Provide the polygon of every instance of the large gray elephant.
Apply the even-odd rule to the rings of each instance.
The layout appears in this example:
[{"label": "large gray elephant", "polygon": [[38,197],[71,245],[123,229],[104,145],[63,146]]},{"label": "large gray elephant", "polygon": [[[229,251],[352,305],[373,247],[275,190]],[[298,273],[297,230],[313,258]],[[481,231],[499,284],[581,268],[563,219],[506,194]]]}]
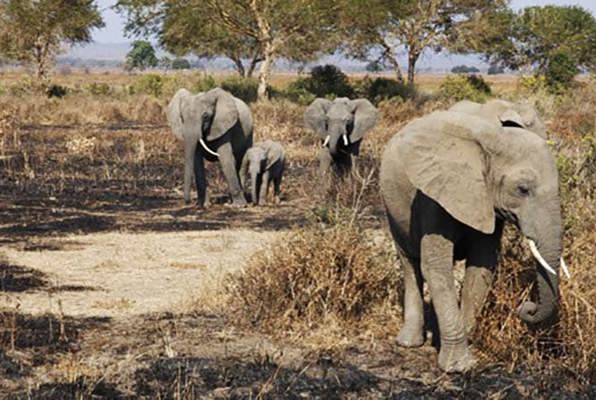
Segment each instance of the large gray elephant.
[{"label": "large gray elephant", "polygon": [[351,170],[352,164],[352,157],[358,155],[361,143],[367,131],[373,128],[377,120],[377,110],[368,100],[364,99],[351,100],[347,98],[338,98],[333,101],[317,97],[305,110],[304,119],[305,125],[319,135],[322,145],[319,155],[320,169],[321,173],[325,174],[331,169],[339,176],[343,176]]},{"label": "large gray elephant", "polygon": [[[485,118],[451,111],[439,111],[411,122],[390,140],[383,154],[380,171],[380,184],[391,232],[397,246],[401,248],[404,282],[404,324],[398,337],[398,344],[410,347],[423,345],[424,325],[422,289],[423,279],[427,282],[439,324],[440,338],[439,366],[445,371],[461,371],[473,367],[474,360],[468,348],[468,336],[474,327],[476,316],[486,297],[497,262],[504,221],[514,223],[529,240],[530,247],[536,259],[537,299],[522,304],[518,314],[527,324],[550,323],[557,313],[559,292],[559,265],[565,268],[561,258],[562,227],[558,186],[558,173],[554,158],[544,140],[534,133],[522,128],[502,126]],[[453,260],[467,260],[460,309],[454,285]]]},{"label": "large gray elephant", "polygon": [[207,184],[204,165],[204,160],[219,162],[228,184],[230,195],[235,206],[243,206],[247,204],[240,183],[238,173],[245,152],[252,146],[253,136],[253,121],[251,111],[244,102],[218,87],[206,92],[194,95],[185,89],[180,89],[174,96],[167,107],[167,117],[173,133],[179,140],[183,141],[185,153],[184,198],[186,203],[190,203],[190,188],[193,175],[195,179],[198,195],[198,207],[208,207]]},{"label": "large gray elephant", "polygon": [[499,122],[504,126],[519,127],[524,128],[535,133],[546,140],[546,131],[544,123],[533,106],[526,104],[515,103],[499,99],[492,99],[483,104],[478,103],[467,100],[460,101],[449,108],[449,111],[460,112],[487,118],[495,122]]},{"label": "large gray elephant", "polygon": [[241,184],[246,189],[247,176],[250,175],[251,189],[251,196],[253,204],[258,205],[266,202],[268,190],[271,183],[274,185],[274,194],[276,202],[280,202],[280,187],[285,167],[285,153],[283,147],[280,143],[269,140],[255,143],[253,147],[248,150],[243,158],[240,173]]}]

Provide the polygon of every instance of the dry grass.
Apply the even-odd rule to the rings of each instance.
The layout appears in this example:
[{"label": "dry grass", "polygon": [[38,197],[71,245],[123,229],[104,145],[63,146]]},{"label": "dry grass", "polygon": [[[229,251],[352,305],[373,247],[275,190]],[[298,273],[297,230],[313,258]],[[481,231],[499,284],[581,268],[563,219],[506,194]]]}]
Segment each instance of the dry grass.
[{"label": "dry grass", "polygon": [[[367,332],[384,339],[394,336],[400,323],[398,302],[399,270],[394,270],[394,250],[389,241],[359,227],[364,226],[385,229],[376,178],[383,146],[409,120],[446,105],[432,101],[381,104],[381,120],[364,141],[355,174],[337,187],[327,200],[315,195],[318,139],[302,126],[303,107],[282,100],[251,105],[256,121],[255,141],[270,138],[281,142],[286,147],[289,163],[282,190],[293,206],[317,217],[306,227],[296,228],[267,251],[257,254],[243,274],[228,283],[234,314],[265,331],[292,336],[323,348],[350,345],[350,333]],[[107,192],[119,195],[104,201],[144,201],[179,186],[182,180],[181,150],[166,128],[163,108],[168,99],[126,94],[123,89],[134,79],[125,74],[90,75],[74,73],[57,77],[58,83],[82,87],[90,81],[109,83],[118,89],[108,96],[92,96],[83,90],[59,99],[46,99],[25,93],[0,95],[0,187],[9,198],[58,198],[66,203],[102,200]],[[488,363],[501,363],[513,370],[526,365],[549,376],[559,373],[567,385],[587,385],[596,380],[596,283],[594,279],[596,218],[594,192],[596,187],[595,102],[596,83],[585,81],[573,95],[557,98],[543,94],[524,99],[537,103],[547,121],[560,168],[562,204],[565,224],[564,255],[572,272],[572,278],[561,282],[561,312],[558,324],[550,330],[529,330],[518,318],[515,311],[528,294],[534,273],[530,257],[514,229],[507,229],[501,264],[473,341]],[[515,81],[508,77],[490,77],[494,92],[515,99]],[[210,189],[223,194],[226,188],[216,165],[209,165]],[[430,93],[441,84],[441,76],[419,76],[421,89]],[[19,84],[20,75],[3,74],[2,85]],[[286,75],[275,77],[274,84],[283,86],[293,78]],[[208,303],[204,307],[217,311],[218,304]]]}]

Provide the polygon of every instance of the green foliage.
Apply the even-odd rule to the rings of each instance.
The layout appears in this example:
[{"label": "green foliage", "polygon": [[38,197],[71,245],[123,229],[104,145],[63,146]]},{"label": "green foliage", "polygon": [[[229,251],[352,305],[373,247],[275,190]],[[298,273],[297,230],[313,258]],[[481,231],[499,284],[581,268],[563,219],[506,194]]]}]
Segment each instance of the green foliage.
[{"label": "green foliage", "polygon": [[354,90],[350,84],[347,75],[342,72],[339,68],[333,65],[327,64],[327,65],[314,67],[311,71],[310,77],[295,81],[293,89],[303,89],[311,93],[317,97],[350,97],[354,95]]},{"label": "green foliage", "polygon": [[149,41],[142,40],[137,40],[132,43],[132,49],[128,53],[126,57],[125,67],[130,70],[135,69],[143,70],[149,67],[153,67],[157,66],[159,61],[155,54],[155,50]]},{"label": "green foliage", "polygon": [[476,73],[480,72],[479,69],[473,66],[459,65],[454,67],[451,70],[452,73]]},{"label": "green foliage", "polygon": [[494,63],[490,65],[487,72],[488,75],[493,75],[500,74],[504,73],[504,67]]},{"label": "green foliage", "polygon": [[91,41],[91,30],[105,26],[96,2],[87,0],[1,0],[0,5],[0,54],[9,59],[35,65],[37,69],[37,76],[41,79],[45,78],[50,64],[54,61],[56,55],[62,51],[65,43],[72,44],[85,43]]},{"label": "green foliage", "polygon": [[473,75],[451,75],[446,77],[440,86],[440,96],[443,98],[458,101],[465,99],[478,102],[483,102],[490,96],[491,92],[490,86],[484,80],[481,76]]},{"label": "green foliage", "polygon": [[181,58],[175,58],[171,63],[171,68],[175,70],[179,70],[190,69],[191,67],[190,63],[187,59]]},{"label": "green foliage", "polygon": [[273,93],[273,97],[283,97],[302,105],[307,105],[311,103],[316,99],[316,96],[304,87],[304,79],[297,79],[299,80],[292,81],[285,90],[279,92],[275,91]]},{"label": "green foliage", "polygon": [[210,75],[203,75],[205,76],[200,76],[191,87],[190,91],[194,93],[205,92],[214,88],[217,87],[217,83],[214,78]]},{"label": "green foliage", "polygon": [[553,54],[549,61],[548,66],[545,72],[545,77],[546,83],[551,92],[559,93],[570,87],[578,71],[576,62],[566,53],[562,51]]},{"label": "green foliage", "polygon": [[393,79],[381,78],[371,79],[366,77],[356,84],[356,92],[359,97],[365,97],[373,103],[377,105],[381,102],[391,99],[398,98],[405,100],[415,97],[416,91],[414,86]]},{"label": "green foliage", "polygon": [[63,86],[56,84],[51,84],[46,88],[45,92],[48,98],[61,98],[67,95],[67,94],[69,90],[64,86]]},{"label": "green foliage", "polygon": [[231,77],[222,81],[220,85],[221,88],[229,92],[233,95],[248,103],[257,101],[257,93],[258,83],[257,79],[249,78]]},{"label": "green foliage", "polygon": [[88,85],[87,86],[86,88],[89,93],[94,96],[106,96],[111,95],[113,91],[111,86],[107,83],[103,82],[93,82]]},{"label": "green foliage", "polygon": [[517,90],[522,94],[537,93],[542,91],[546,89],[546,83],[544,75],[530,75],[528,76],[522,76],[518,79],[517,86]]},{"label": "green foliage", "polygon": [[161,96],[163,94],[164,84],[164,77],[158,74],[144,74],[135,80],[129,87],[129,94],[144,94],[151,95],[157,97]]}]

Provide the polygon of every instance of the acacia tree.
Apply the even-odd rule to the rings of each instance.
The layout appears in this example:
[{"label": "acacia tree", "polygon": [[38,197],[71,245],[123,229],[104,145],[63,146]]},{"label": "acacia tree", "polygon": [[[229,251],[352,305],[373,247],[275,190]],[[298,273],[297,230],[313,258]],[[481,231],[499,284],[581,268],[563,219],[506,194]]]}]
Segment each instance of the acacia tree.
[{"label": "acacia tree", "polygon": [[348,5],[344,9],[342,26],[353,34],[347,44],[348,51],[359,58],[366,58],[376,51],[380,55],[376,61],[388,61],[394,69],[398,80],[403,80],[397,57],[398,46],[404,46],[407,53],[408,62],[407,71],[407,83],[414,84],[416,64],[425,49],[430,48],[436,51],[448,46],[455,36],[461,35],[463,29],[473,29],[476,25],[471,23],[496,10],[505,6],[506,0],[357,0],[346,0]]},{"label": "acacia tree", "polygon": [[132,43],[132,49],[127,53],[126,58],[125,66],[128,71],[137,68],[143,70],[149,67],[155,67],[160,63],[155,53],[155,50],[149,41],[141,40],[137,40]]},{"label": "acacia tree", "polygon": [[[128,13],[129,29],[137,29],[142,25],[151,25],[163,43],[180,52],[190,49],[209,54],[223,54],[233,59],[250,58],[249,70],[254,69],[259,62],[259,75],[258,96],[261,100],[266,96],[273,60],[279,57],[288,57],[294,59],[308,59],[322,49],[331,48],[334,19],[333,12],[338,10],[339,3],[320,0],[188,0],[183,7],[173,0],[120,0],[116,7]],[[236,63],[239,72],[245,69]]]},{"label": "acacia tree", "polygon": [[45,80],[48,68],[53,62],[57,54],[63,50],[63,45],[84,43],[91,41],[91,30],[105,26],[94,1],[90,0],[0,0],[0,51],[6,58],[25,63],[35,64],[38,79]]},{"label": "acacia tree", "polygon": [[475,35],[464,35],[459,42],[460,51],[478,52],[483,53],[488,61],[511,69],[530,68],[539,73],[545,73],[553,62],[560,60],[563,54],[579,68],[595,70],[596,64],[596,20],[590,12],[578,6],[546,6],[542,7],[528,7],[516,13],[508,10],[495,13],[487,18],[481,29],[477,30]]}]

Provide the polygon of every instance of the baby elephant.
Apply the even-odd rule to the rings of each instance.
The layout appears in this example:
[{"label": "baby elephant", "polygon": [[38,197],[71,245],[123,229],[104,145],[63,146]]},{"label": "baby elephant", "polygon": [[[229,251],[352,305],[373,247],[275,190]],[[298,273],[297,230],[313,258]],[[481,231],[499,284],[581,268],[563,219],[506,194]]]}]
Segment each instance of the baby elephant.
[{"label": "baby elephant", "polygon": [[284,150],[281,144],[270,140],[255,143],[246,153],[242,161],[240,172],[241,185],[248,191],[246,184],[247,173],[250,172],[251,192],[252,200],[253,204],[258,205],[266,202],[268,190],[271,181],[273,181],[274,187],[274,194],[277,202],[279,202],[280,186],[285,165],[285,159]]}]

